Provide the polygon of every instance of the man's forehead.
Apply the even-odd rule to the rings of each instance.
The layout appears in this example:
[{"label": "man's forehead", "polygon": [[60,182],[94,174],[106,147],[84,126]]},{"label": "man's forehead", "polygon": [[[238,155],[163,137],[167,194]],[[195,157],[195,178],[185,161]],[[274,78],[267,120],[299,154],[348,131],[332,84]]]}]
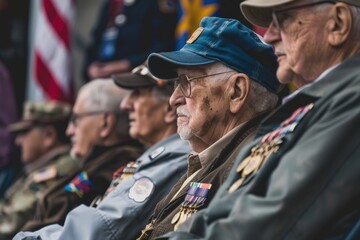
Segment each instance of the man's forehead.
[{"label": "man's forehead", "polygon": [[142,87],[138,88],[132,89],[130,91],[130,95],[135,96],[133,95],[140,96],[151,96],[153,91],[153,87]]},{"label": "man's forehead", "polygon": [[176,70],[179,76],[179,74],[196,73],[204,73],[210,70],[212,65],[203,65],[199,66],[187,67],[179,66]]},{"label": "man's forehead", "polygon": [[77,98],[73,107],[73,112],[77,112],[82,110],[85,109],[86,97],[82,97],[80,94],[78,98]]}]

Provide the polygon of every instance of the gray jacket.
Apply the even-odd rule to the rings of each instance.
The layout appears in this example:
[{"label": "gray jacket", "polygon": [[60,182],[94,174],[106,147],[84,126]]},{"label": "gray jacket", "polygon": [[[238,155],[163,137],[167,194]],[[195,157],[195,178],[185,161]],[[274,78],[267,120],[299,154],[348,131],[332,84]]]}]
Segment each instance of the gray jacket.
[{"label": "gray jacket", "polygon": [[177,134],[175,134],[148,149],[137,161],[141,165],[135,174],[125,180],[120,184],[101,202],[97,208],[88,207],[83,205],[76,208],[69,213],[65,221],[64,226],[56,225],[51,225],[43,228],[35,232],[22,232],[17,234],[14,238],[16,240],[24,239],[65,240],[74,239],[91,240],[135,239],[146,224],[156,204],[169,192],[172,187],[186,171],[187,165],[187,156],[190,150],[187,142],[181,140]]},{"label": "gray jacket", "polygon": [[[360,53],[337,67],[322,79],[305,89],[278,109],[266,119],[262,123],[258,131],[258,138],[241,151],[227,180],[218,191],[208,208],[195,214],[176,231],[158,239],[230,239],[245,240],[252,239],[261,240],[284,239],[288,240],[331,239],[344,239],[354,224],[360,218],[360,161]],[[244,182],[242,186],[233,193],[229,193],[229,189],[240,177],[236,170],[244,158],[248,156],[251,148],[258,143],[265,134],[273,131],[299,108],[314,102],[314,107],[301,119],[294,131],[286,134],[278,151],[270,156],[260,168],[258,172]]]}]

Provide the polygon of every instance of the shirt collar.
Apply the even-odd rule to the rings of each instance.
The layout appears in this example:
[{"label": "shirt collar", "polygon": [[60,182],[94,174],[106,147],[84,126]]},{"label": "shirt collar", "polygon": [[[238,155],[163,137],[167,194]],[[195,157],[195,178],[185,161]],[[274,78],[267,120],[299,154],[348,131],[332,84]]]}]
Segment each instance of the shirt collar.
[{"label": "shirt collar", "polygon": [[193,152],[189,154],[188,161],[188,169],[187,176],[189,176],[201,168],[203,168],[211,164],[211,163],[215,158],[215,157],[224,147],[224,146],[228,145],[238,131],[245,123],[242,123],[230,131],[206,149],[201,152],[202,153],[197,153]]},{"label": "shirt collar", "polygon": [[340,64],[337,64],[329,68],[322,73],[321,73],[319,77],[313,81],[299,88],[295,91],[289,95],[283,98],[282,103],[283,104],[287,102],[291,99],[292,99],[302,91],[302,90],[311,86],[317,82],[318,82],[324,78],[333,70]]}]

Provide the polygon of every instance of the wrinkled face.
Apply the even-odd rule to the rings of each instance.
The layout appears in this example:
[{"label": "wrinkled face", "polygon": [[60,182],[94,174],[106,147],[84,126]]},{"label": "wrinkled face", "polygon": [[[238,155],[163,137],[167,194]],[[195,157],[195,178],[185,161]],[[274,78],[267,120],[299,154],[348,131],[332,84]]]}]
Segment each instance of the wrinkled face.
[{"label": "wrinkled face", "polygon": [[[185,97],[180,90],[180,85],[176,88],[170,99],[170,105],[176,108],[177,114],[177,118],[178,132],[182,139],[189,140],[190,144],[197,144],[197,142],[207,145],[210,145],[223,136],[227,114],[229,106],[225,103],[227,102],[225,94],[226,82],[225,80],[229,77],[229,74],[223,74],[221,75],[211,76],[191,81],[191,94],[189,97]],[[184,68],[178,68],[178,75],[185,74],[189,76],[189,78],[193,77],[207,75],[215,72],[210,72],[206,73],[203,69],[197,68],[186,69]]]},{"label": "wrinkled face", "polygon": [[[332,4],[322,4],[283,11],[282,10],[299,5],[296,0],[295,3],[287,4],[276,8],[275,11],[280,10],[276,15],[280,24],[280,28],[275,26],[274,22],[271,23],[264,37],[265,41],[274,46],[275,53],[278,58],[279,67],[277,71],[277,76],[281,83],[287,83],[292,81],[292,72],[298,74],[304,78],[300,85],[304,85],[316,79],[321,73],[324,70],[322,64],[324,60],[324,54],[326,51],[326,38],[324,29],[327,18],[326,14],[332,6]],[[301,5],[308,3],[310,1],[303,1]]]},{"label": "wrinkled face", "polygon": [[21,133],[18,134],[15,141],[17,145],[21,147],[22,162],[26,164],[31,163],[35,161],[47,152],[47,148],[45,147],[44,142],[46,137],[44,129],[40,127],[34,127],[29,130],[25,132]]},{"label": "wrinkled face", "polygon": [[129,114],[129,120],[130,128],[129,132],[132,138],[138,139],[140,141],[146,144],[154,144],[159,140],[159,136],[162,132],[164,128],[165,124],[165,115],[169,107],[168,102],[168,98],[164,97],[163,99],[156,97],[156,93],[153,89],[149,88],[141,88],[133,90],[127,97],[126,96],[123,100],[120,107],[123,110],[127,111]]},{"label": "wrinkled face", "polygon": [[[84,96],[79,96],[77,99],[73,108],[73,120],[69,122],[68,127],[66,131],[67,135],[71,138],[72,145],[71,152],[72,157],[76,159],[82,160],[90,151],[93,146],[97,144],[101,143],[101,137],[100,135],[101,125],[104,124],[104,113],[93,114],[85,115],[90,112],[85,107],[84,100]],[[81,117],[75,117],[79,115]]]}]

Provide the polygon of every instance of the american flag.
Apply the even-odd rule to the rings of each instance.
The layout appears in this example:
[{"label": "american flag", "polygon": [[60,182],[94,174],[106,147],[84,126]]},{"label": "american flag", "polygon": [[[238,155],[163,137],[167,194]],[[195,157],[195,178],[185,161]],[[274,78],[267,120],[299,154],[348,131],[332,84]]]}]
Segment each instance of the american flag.
[{"label": "american flag", "polygon": [[43,100],[58,100],[66,102],[72,102],[73,96],[72,66],[71,55],[71,32],[74,15],[74,0],[38,0],[33,11],[35,21],[33,25],[33,42],[31,50],[30,73],[28,80],[28,90],[27,99],[32,101]]}]

